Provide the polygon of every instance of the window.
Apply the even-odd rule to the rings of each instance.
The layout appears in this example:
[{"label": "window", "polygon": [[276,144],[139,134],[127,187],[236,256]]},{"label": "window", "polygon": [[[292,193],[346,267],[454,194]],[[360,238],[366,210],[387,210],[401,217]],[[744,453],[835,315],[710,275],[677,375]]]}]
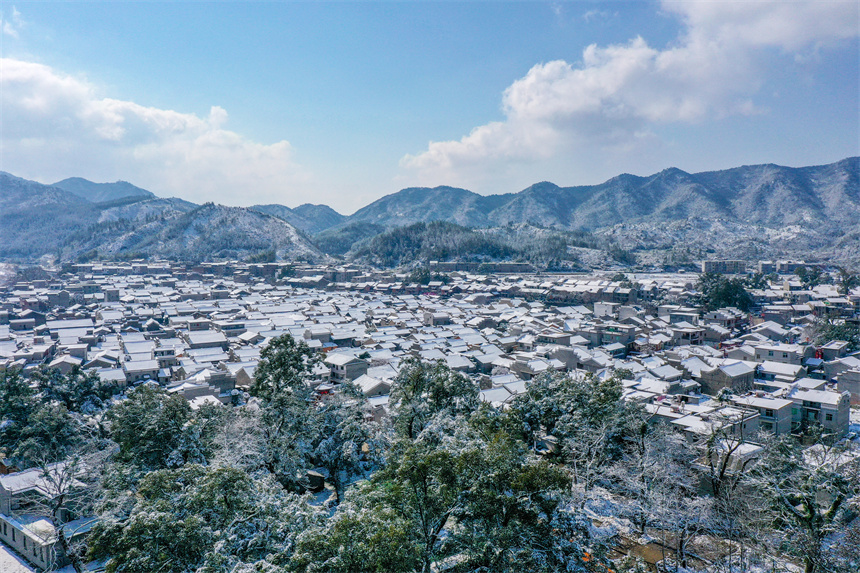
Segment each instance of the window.
[{"label": "window", "polygon": [[828,421],[833,421],[833,414],[829,413],[827,413],[825,417],[825,420]]},{"label": "window", "polygon": [[774,354],[775,353],[771,350],[772,351],[768,351],[768,356],[772,357]]},{"label": "window", "polygon": [[774,411],[770,409],[766,409],[765,412],[765,416],[768,417],[773,417],[774,415]]}]

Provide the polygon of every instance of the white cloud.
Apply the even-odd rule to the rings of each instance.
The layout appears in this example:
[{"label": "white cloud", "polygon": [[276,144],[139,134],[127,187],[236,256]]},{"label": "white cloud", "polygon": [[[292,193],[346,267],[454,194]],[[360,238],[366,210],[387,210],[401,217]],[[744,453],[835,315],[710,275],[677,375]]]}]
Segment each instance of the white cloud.
[{"label": "white cloud", "polygon": [[6,35],[16,39],[19,39],[19,31],[23,25],[20,12],[13,6],[10,17],[6,17],[3,13],[0,13],[0,34]]},{"label": "white cloud", "polygon": [[809,0],[788,2],[747,1],[743,2],[663,2],[664,9],[680,18],[684,28],[675,43],[663,49],[652,47],[640,36],[626,43],[601,47],[593,44],[584,49],[581,61],[573,64],[560,60],[538,64],[504,91],[502,101],[505,120],[477,127],[459,140],[431,142],[426,151],[401,158],[401,165],[412,181],[475,185],[483,178],[493,180],[510,160],[533,162],[564,156],[594,156],[595,148],[607,151],[635,147],[637,141],[643,142],[643,148],[655,145],[652,127],[669,124],[689,124],[727,116],[761,113],[753,98],[762,85],[768,48],[794,54],[858,35],[858,3]]},{"label": "white cloud", "polygon": [[590,22],[598,20],[607,20],[617,16],[618,12],[603,10],[591,9],[582,14],[582,19],[586,22]]},{"label": "white cloud", "polygon": [[227,112],[218,106],[212,107],[207,117],[144,106],[134,102],[100,97],[96,87],[84,79],[62,74],[45,65],[5,58],[0,64],[0,169],[49,182],[74,175],[100,181],[125,179],[163,196],[175,195],[194,201],[210,201],[244,205],[262,202],[300,203],[310,175],[294,162],[292,146],[286,141],[263,145],[222,127],[228,122]]},{"label": "white cloud", "polygon": [[788,51],[800,50],[812,45],[858,36],[859,5],[853,0],[798,0],[790,1],[752,0],[725,2],[700,0],[696,1],[663,1],[664,10],[682,15],[687,27],[687,42],[691,44],[710,42],[725,44],[737,43],[747,46],[775,46]]}]

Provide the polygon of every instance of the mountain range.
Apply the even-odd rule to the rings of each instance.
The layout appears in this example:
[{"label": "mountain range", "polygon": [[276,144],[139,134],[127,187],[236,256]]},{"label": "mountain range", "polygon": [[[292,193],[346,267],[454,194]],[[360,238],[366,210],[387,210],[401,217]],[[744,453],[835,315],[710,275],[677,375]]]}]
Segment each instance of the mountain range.
[{"label": "mountain range", "polygon": [[543,181],[514,194],[482,196],[466,190],[449,187],[409,188],[381,198],[346,218],[345,223],[360,221],[380,224],[390,227],[435,220],[442,220],[470,227],[490,227],[527,222],[542,226],[570,229],[595,229],[624,223],[665,222],[689,218],[722,219],[779,227],[797,224],[815,224],[840,227],[860,222],[860,158],[853,157],[829,165],[795,168],[766,164],[693,174],[672,167],[645,178],[624,173],[598,185],[563,187]]},{"label": "mountain range", "polygon": [[517,193],[484,196],[455,187],[409,188],[387,195],[345,217],[327,205],[306,204],[293,208],[271,203],[244,208],[208,204],[198,205],[176,198],[161,198],[128,182],[96,183],[73,177],[48,186],[0,172],[0,259],[31,261],[47,255],[60,260],[146,256],[196,259],[245,258],[274,250],[278,259],[323,260],[330,254],[348,256],[379,234],[407,225],[443,221],[481,230],[517,226],[591,233],[606,245],[610,242],[638,252],[696,251],[694,256],[770,257],[794,255],[860,262],[860,158],[852,157],[827,165],[794,168],[768,164],[691,174],[673,167],[647,177],[623,174],[597,185],[561,187],[549,182],[537,183]]},{"label": "mountain range", "polygon": [[[154,257],[183,260],[239,259],[270,252],[271,256],[286,260],[321,260],[327,257],[304,234],[280,218],[239,207],[230,207],[208,203],[198,205],[176,198],[159,198],[150,193],[120,197],[109,202],[93,202],[60,187],[45,185],[0,172],[0,260],[31,261],[47,256],[57,261]],[[92,188],[85,184],[78,187],[81,191]]]}]

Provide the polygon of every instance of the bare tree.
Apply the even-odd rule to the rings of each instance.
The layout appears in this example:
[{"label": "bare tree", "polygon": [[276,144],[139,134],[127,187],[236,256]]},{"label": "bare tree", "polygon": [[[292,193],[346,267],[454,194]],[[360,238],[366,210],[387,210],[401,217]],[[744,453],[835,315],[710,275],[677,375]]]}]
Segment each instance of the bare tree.
[{"label": "bare tree", "polygon": [[52,555],[55,567],[63,558],[67,559],[77,573],[85,573],[86,546],[82,539],[83,535],[95,521],[95,507],[100,498],[100,484],[107,459],[112,451],[103,444],[85,443],[67,456],[65,460],[51,463],[48,457],[34,460],[39,473],[39,490],[41,496],[34,498],[30,511],[49,520],[61,552]]},{"label": "bare tree", "polygon": [[825,542],[828,537],[840,529],[851,505],[860,495],[860,461],[843,446],[820,443],[805,449],[789,437],[780,437],[768,445],[766,454],[756,467],[755,477],[760,488],[771,500],[774,513],[772,517],[779,526],[779,530],[789,546],[802,558],[806,573],[822,573],[834,570]]}]

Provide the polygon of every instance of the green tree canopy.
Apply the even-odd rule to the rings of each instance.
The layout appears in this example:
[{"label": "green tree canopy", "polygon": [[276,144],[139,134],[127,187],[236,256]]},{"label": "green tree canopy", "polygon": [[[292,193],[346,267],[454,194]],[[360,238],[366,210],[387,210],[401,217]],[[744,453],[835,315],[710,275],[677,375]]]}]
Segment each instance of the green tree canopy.
[{"label": "green tree canopy", "polygon": [[311,392],[305,383],[305,379],[311,372],[318,359],[316,354],[304,341],[295,339],[289,334],[284,334],[271,340],[261,353],[261,358],[255,370],[253,384],[249,393],[266,401],[272,400],[275,396],[284,391],[292,392],[304,398],[308,398]]},{"label": "green tree canopy", "polygon": [[287,493],[266,479],[256,479],[239,469],[228,467],[213,468],[190,464],[180,468],[156,470],[146,475],[139,483],[133,506],[127,514],[104,514],[90,536],[90,559],[107,559],[107,572],[143,572],[232,571],[246,564],[275,565],[270,561],[275,555],[285,560],[292,550],[292,542],[301,530],[322,519],[321,515],[296,496]]},{"label": "green tree canopy", "polygon": [[182,464],[184,455],[180,446],[187,443],[196,430],[191,423],[192,411],[187,401],[182,396],[170,394],[146,384],[129,391],[125,400],[116,405],[108,412],[107,419],[109,423],[111,437],[120,447],[115,459],[122,463],[126,463],[145,471],[161,469]]},{"label": "green tree canopy", "polygon": [[390,408],[392,420],[398,438],[414,441],[434,417],[440,414],[451,416],[474,411],[478,406],[478,388],[471,380],[452,370],[444,362],[426,363],[412,357],[404,363],[392,386],[390,397]]},{"label": "green tree canopy", "polygon": [[744,280],[740,278],[728,278],[720,274],[712,273],[705,273],[699,278],[698,289],[700,293],[699,300],[700,304],[704,310],[709,311],[727,307],[735,307],[745,312],[749,311],[753,304],[753,298],[746,289]]},{"label": "green tree canopy", "polygon": [[102,381],[95,371],[86,372],[76,365],[67,375],[56,369],[44,369],[38,370],[31,375],[31,379],[36,383],[44,400],[55,400],[64,404],[69,411],[80,412],[88,414],[103,410],[107,405],[107,400],[121,392],[121,386],[115,383]]}]

